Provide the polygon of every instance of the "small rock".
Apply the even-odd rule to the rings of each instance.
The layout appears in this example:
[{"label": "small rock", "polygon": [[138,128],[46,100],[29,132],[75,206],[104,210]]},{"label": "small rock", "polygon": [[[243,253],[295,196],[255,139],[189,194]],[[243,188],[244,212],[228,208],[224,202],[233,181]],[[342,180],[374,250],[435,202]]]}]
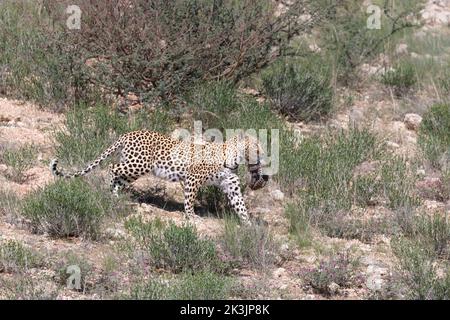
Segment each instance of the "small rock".
[{"label": "small rock", "polygon": [[273,190],[271,194],[273,198],[274,199],[278,201],[283,201],[284,199],[284,193],[282,191],[278,190]]},{"label": "small rock", "polygon": [[419,169],[416,171],[416,175],[418,176],[422,176],[422,177],[426,175],[426,171],[423,169]]},{"label": "small rock", "polygon": [[121,230],[113,228],[107,228],[105,231],[106,235],[111,238],[114,239],[120,239],[124,237],[125,237],[125,233]]},{"label": "small rock", "polygon": [[127,99],[128,100],[134,102],[135,102],[139,101],[139,97],[134,93],[130,92],[129,94],[128,92]]},{"label": "small rock", "polygon": [[406,114],[404,118],[404,122],[406,126],[407,129],[417,131],[422,121],[422,117],[419,115],[411,113],[407,114]]},{"label": "small rock", "polygon": [[334,282],[332,282],[328,287],[330,294],[332,294],[333,295],[338,293],[340,288],[340,286]]},{"label": "small rock", "polygon": [[380,275],[376,274],[369,276],[366,281],[366,285],[369,290],[375,291],[379,291],[382,289],[383,281],[383,280]]},{"label": "small rock", "polygon": [[280,267],[281,268],[276,269],[273,273],[273,275],[275,278],[279,278],[283,275],[284,275],[286,271],[285,269]]},{"label": "small rock", "polygon": [[387,141],[386,144],[387,147],[391,149],[396,149],[400,148],[400,145],[396,143],[391,141]]}]

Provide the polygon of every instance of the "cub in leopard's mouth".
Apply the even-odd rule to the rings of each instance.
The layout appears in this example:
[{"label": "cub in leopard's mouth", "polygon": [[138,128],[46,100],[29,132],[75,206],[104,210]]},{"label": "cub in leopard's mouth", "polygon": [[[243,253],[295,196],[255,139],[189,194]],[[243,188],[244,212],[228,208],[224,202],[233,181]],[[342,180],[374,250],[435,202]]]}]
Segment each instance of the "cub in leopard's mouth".
[{"label": "cub in leopard's mouth", "polygon": [[248,224],[250,220],[240,187],[240,180],[237,174],[237,170],[240,164],[246,164],[250,177],[248,185],[253,191],[263,188],[269,180],[269,176],[262,173],[263,166],[261,160],[264,154],[264,150],[257,138],[251,135],[242,133],[236,135],[224,143],[210,142],[202,144],[196,144],[191,141],[181,141],[154,131],[140,130],[124,134],[83,170],[70,173],[64,173],[58,169],[58,160],[54,159],[51,163],[51,170],[55,176],[69,178],[86,175],[103,161],[114,153],[120,150],[120,163],[109,165],[110,184],[111,190],[116,193],[141,176],[151,173],[158,177],[175,182],[178,181],[182,183],[184,190],[184,201],[185,217],[190,219],[194,214],[194,201],[201,186],[208,185],[214,185],[218,187],[226,194],[230,206],[243,222]]}]

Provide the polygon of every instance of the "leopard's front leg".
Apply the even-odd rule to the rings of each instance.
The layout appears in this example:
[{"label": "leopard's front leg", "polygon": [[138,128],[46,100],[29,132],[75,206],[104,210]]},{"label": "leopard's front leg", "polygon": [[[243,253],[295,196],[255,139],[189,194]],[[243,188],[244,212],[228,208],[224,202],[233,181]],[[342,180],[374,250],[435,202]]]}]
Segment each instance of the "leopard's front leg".
[{"label": "leopard's front leg", "polygon": [[244,201],[241,191],[240,186],[240,180],[237,175],[233,173],[229,173],[222,179],[219,185],[222,191],[226,194],[229,201],[230,205],[235,212],[239,217],[244,224],[250,224],[250,219]]}]

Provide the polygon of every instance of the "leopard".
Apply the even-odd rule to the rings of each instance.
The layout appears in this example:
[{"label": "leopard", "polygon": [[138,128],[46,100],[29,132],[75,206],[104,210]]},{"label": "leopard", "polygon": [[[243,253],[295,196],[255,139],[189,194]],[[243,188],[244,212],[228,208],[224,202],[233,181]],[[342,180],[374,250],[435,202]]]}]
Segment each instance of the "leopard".
[{"label": "leopard", "polygon": [[198,192],[202,186],[217,186],[225,195],[232,210],[245,224],[251,224],[251,220],[242,194],[241,183],[238,173],[239,165],[246,164],[249,178],[248,186],[254,191],[263,188],[269,180],[269,175],[263,173],[263,165],[261,161],[265,154],[263,147],[257,138],[253,135],[241,132],[223,142],[214,142],[196,143],[192,140],[181,140],[155,131],[139,130],[123,134],[94,160],[83,169],[68,174],[58,168],[58,159],[53,159],[49,165],[54,177],[73,178],[86,175],[117,151],[120,151],[120,162],[109,165],[110,189],[116,195],[122,190],[129,187],[131,183],[140,177],[149,174],[173,182],[180,182],[184,192],[184,215],[187,220],[195,217],[194,204]]}]

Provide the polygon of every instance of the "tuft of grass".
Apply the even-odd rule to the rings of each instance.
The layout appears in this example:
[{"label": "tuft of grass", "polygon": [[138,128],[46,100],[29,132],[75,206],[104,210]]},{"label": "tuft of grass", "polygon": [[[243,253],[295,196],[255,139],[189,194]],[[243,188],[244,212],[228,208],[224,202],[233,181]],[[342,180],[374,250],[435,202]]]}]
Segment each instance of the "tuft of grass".
[{"label": "tuft of grass", "polygon": [[137,283],[131,286],[129,295],[125,297],[129,299],[146,300],[223,300],[229,298],[232,285],[232,281],[230,278],[221,276],[209,271],[202,271],[194,273],[184,273],[171,280],[164,280],[160,278],[152,278],[144,282]]},{"label": "tuft of grass", "polygon": [[336,223],[344,217],[343,213],[351,209],[355,196],[355,191],[352,185],[353,169],[362,162],[377,156],[376,137],[366,130],[353,129],[347,133],[330,134],[324,137],[307,138],[303,140],[298,149],[290,151],[295,154],[295,162],[298,166],[291,174],[296,178],[299,188],[297,192],[298,200],[294,205],[290,206],[287,213],[291,223],[291,229],[295,232],[303,232],[309,228],[305,225],[319,226],[335,235],[337,226],[345,226],[345,223]]},{"label": "tuft of grass", "polygon": [[96,158],[113,140],[119,134],[125,132],[127,127],[127,120],[124,116],[110,110],[110,108],[104,105],[99,105],[93,108],[90,108],[84,105],[80,105],[73,108],[67,112],[66,117],[65,130],[55,131],[54,138],[57,145],[56,155],[61,161],[70,165],[78,165],[83,164]]},{"label": "tuft of grass", "polygon": [[423,120],[419,132],[419,137],[418,141],[421,148],[426,159],[428,159],[433,167],[438,168],[448,168],[450,163],[450,103],[440,103],[432,106],[423,116]]},{"label": "tuft of grass", "polygon": [[160,220],[156,220],[149,222],[143,222],[141,218],[133,218],[128,219],[125,225],[127,230],[133,238],[132,243],[128,243],[134,248],[138,248],[144,260],[148,260],[153,267],[165,269],[177,273],[188,271],[192,271],[207,270],[213,272],[224,272],[226,267],[224,262],[220,260],[217,252],[215,243],[208,239],[201,239],[198,234],[194,226],[185,223],[183,226],[178,226],[172,222],[167,225]]},{"label": "tuft of grass", "polygon": [[26,145],[16,149],[9,149],[3,150],[0,156],[0,161],[7,165],[11,170],[7,172],[6,177],[11,180],[18,183],[24,183],[27,179],[26,171],[31,168],[36,158],[37,147],[33,145]]},{"label": "tuft of grass", "polygon": [[399,262],[398,269],[398,281],[402,287],[405,295],[408,299],[433,300],[448,300],[450,297],[450,274],[448,266],[443,267],[444,272],[441,276],[438,271],[438,266],[433,254],[418,241],[406,238],[399,238],[392,241],[392,248],[394,253],[397,257]]},{"label": "tuft of grass", "polygon": [[337,288],[343,288],[351,286],[355,282],[357,281],[356,268],[358,261],[351,258],[348,252],[339,252],[337,255],[321,261],[318,266],[310,270],[306,270],[304,273],[306,284],[313,288],[318,293],[326,295],[331,295],[337,293],[333,290],[333,286],[337,285]]},{"label": "tuft of grass", "polygon": [[330,82],[330,68],[322,61],[315,61],[318,59],[311,59],[304,61],[293,61],[289,60],[277,62],[262,73],[262,84],[264,92],[271,100],[276,110],[294,120],[316,120],[330,113],[332,108],[333,96],[333,89]]},{"label": "tuft of grass", "polygon": [[[395,157],[386,157],[375,136],[366,129],[350,129],[347,133],[341,132],[314,138],[305,138],[293,152],[298,166],[292,174],[296,178],[298,187],[297,196],[293,203],[287,206],[285,211],[290,221],[292,232],[298,236],[300,242],[306,245],[310,242],[312,229],[318,229],[328,236],[365,241],[370,241],[375,234],[392,232],[391,217],[375,217],[368,219],[363,216],[358,216],[354,208],[371,206],[382,203],[395,210],[400,210],[404,208],[413,208],[420,203],[419,198],[414,194],[415,178],[410,169],[403,160]],[[361,171],[360,166],[370,168],[365,171]],[[372,166],[364,166],[372,162],[377,164]]]},{"label": "tuft of grass", "polygon": [[3,272],[9,273],[12,272],[22,272],[29,269],[34,267],[40,265],[42,261],[38,255],[34,251],[29,248],[25,246],[20,242],[15,240],[5,240],[0,242],[0,273]]},{"label": "tuft of grass", "polygon": [[406,164],[405,161],[397,157],[389,159],[382,165],[381,174],[380,187],[383,191],[384,196],[388,201],[388,206],[392,209],[408,208],[416,206],[420,204],[420,200],[414,193],[415,178]]},{"label": "tuft of grass", "polygon": [[414,64],[407,62],[398,63],[392,70],[389,70],[385,73],[382,76],[381,82],[385,85],[393,88],[395,95],[399,97],[409,92],[417,83],[417,77],[415,69]]},{"label": "tuft of grass", "polygon": [[103,104],[100,104],[90,108],[86,105],[77,105],[67,112],[66,117],[65,129],[54,132],[54,140],[57,145],[56,152],[56,156],[64,162],[70,165],[83,165],[99,156],[117,137],[124,133],[135,130],[142,130],[146,129],[164,132],[169,132],[172,127],[172,120],[168,114],[163,110],[159,110],[151,113],[147,110],[143,109],[129,116],[123,115]]},{"label": "tuft of grass", "polygon": [[439,257],[446,257],[448,260],[450,257],[450,222],[447,216],[439,214],[435,214],[431,216],[427,215],[422,215],[418,217],[415,225],[416,231],[415,230],[416,237],[422,244]]},{"label": "tuft of grass", "polygon": [[20,216],[21,201],[15,193],[11,191],[4,190],[0,190],[0,215],[5,215],[9,222],[10,221],[14,221]]},{"label": "tuft of grass", "polygon": [[233,216],[227,215],[224,220],[224,232],[221,237],[221,241],[225,250],[236,260],[242,263],[250,265],[254,267],[263,269],[269,267],[275,263],[278,249],[278,246],[275,242],[272,235],[267,227],[261,223],[255,222],[248,226],[240,225],[238,219]]},{"label": "tuft of grass", "polygon": [[41,233],[47,233],[51,236],[56,237],[61,237],[80,236],[92,239],[98,239],[101,235],[101,226],[104,218],[118,212],[116,201],[109,191],[99,188],[96,189],[83,180],[78,178],[67,180],[61,179],[36,191],[24,199],[23,212],[24,217],[28,219],[31,227],[34,232]]}]

